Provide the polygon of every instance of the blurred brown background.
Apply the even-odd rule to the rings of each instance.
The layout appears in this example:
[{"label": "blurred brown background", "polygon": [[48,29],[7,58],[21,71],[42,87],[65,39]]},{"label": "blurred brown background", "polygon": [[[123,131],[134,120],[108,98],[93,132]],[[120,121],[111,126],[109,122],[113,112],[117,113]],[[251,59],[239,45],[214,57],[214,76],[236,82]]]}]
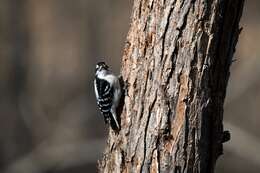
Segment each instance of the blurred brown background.
[{"label": "blurred brown background", "polygon": [[[97,159],[101,158],[107,132],[102,117],[96,107],[92,82],[94,74],[95,62],[102,60],[106,61],[117,74],[120,69],[120,60],[125,40],[129,26],[132,1],[109,0],[1,0],[0,5],[0,172],[9,173],[76,173],[97,172]],[[259,128],[260,118],[259,114],[260,100],[260,61],[259,57],[260,53],[260,0],[246,1],[241,24],[244,29],[240,38],[232,69],[225,106],[225,129],[230,130],[232,135],[230,142],[224,144],[225,155],[221,157],[217,163],[217,173],[235,172],[240,173],[247,172],[258,173],[260,169],[260,132]]]}]

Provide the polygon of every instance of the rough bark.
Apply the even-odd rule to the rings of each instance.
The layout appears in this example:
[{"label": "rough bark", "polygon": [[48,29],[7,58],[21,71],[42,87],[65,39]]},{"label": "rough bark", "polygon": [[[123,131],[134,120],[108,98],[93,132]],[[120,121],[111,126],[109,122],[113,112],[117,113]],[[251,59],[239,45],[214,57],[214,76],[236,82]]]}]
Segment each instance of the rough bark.
[{"label": "rough bark", "polygon": [[106,150],[102,160],[99,164],[99,170],[106,173],[111,172],[173,172],[177,173],[186,172],[200,172],[207,173],[214,172],[214,168],[217,158],[223,153],[222,144],[224,136],[222,123],[223,117],[223,106],[232,58],[240,31],[239,22],[243,7],[243,0],[232,1],[228,0],[212,0],[208,1],[194,0],[135,0],[133,9],[131,26],[128,35],[122,61],[122,74],[126,90],[121,116],[121,131],[117,135],[110,130]]}]

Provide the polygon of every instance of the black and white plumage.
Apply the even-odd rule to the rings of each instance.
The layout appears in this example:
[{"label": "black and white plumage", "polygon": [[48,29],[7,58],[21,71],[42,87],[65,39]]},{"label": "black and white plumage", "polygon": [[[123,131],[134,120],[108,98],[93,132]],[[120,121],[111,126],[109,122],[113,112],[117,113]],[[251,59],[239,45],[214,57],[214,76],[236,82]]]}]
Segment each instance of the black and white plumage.
[{"label": "black and white plumage", "polygon": [[103,62],[99,62],[96,66],[96,70],[94,83],[95,93],[97,101],[98,106],[105,119],[105,123],[110,123],[111,127],[115,130],[119,130],[120,128],[117,117],[116,110],[120,100],[121,94],[121,90],[120,83],[118,77],[109,71],[109,67]]}]

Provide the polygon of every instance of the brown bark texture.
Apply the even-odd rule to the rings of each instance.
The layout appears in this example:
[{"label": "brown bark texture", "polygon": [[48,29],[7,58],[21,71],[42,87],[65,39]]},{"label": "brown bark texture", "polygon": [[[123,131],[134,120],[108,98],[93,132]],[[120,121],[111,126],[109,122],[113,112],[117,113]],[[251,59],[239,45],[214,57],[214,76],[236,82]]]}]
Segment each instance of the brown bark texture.
[{"label": "brown bark texture", "polygon": [[216,161],[223,151],[222,144],[224,136],[223,129],[223,106],[232,58],[240,31],[239,23],[242,12],[244,1],[218,0],[134,0],[131,25],[127,38],[122,61],[122,75],[126,91],[120,116],[121,124],[121,131],[117,134],[110,130],[106,148],[103,158],[99,163],[99,171],[107,173],[138,173],[159,172],[166,173],[170,172],[179,173],[213,173]]}]

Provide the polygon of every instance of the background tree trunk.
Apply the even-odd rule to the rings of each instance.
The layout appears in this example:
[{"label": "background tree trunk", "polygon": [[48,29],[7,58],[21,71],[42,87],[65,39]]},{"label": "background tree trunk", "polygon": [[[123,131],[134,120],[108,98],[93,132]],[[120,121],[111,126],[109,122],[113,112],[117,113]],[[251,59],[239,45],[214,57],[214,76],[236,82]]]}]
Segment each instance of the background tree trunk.
[{"label": "background tree trunk", "polygon": [[133,9],[131,26],[127,39],[122,62],[122,74],[127,90],[121,115],[121,132],[117,135],[110,131],[106,150],[103,158],[99,165],[100,172],[188,172],[203,172],[208,173],[213,172],[216,160],[222,152],[223,132],[223,106],[229,73],[229,68],[232,62],[232,58],[240,31],[239,24],[243,6],[244,0],[233,1],[215,0],[206,1],[192,0],[170,0],[166,1],[144,0],[135,0]]}]

